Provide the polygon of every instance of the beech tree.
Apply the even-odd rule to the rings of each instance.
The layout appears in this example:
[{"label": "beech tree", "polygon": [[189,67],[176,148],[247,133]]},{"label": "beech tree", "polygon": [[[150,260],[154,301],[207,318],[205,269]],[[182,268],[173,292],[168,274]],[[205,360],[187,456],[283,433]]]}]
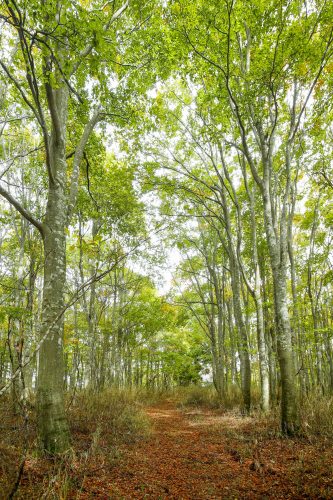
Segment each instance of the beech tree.
[{"label": "beech tree", "polygon": [[[75,207],[78,190],[79,172],[85,149],[93,130],[99,122],[113,115],[121,115],[120,100],[116,95],[116,86],[120,88],[118,75],[121,64],[121,55],[126,49],[118,35],[125,12],[129,7],[129,2],[98,3],[86,6],[80,3],[60,2],[25,3],[8,0],[1,6],[1,18],[3,27],[2,40],[3,47],[1,60],[2,80],[6,89],[17,101],[17,108],[28,115],[28,123],[41,138],[45,159],[48,191],[44,217],[40,220],[1,185],[0,194],[20,212],[40,233],[44,248],[44,275],[42,317],[40,336],[43,340],[39,353],[38,386],[37,394],[39,439],[41,448],[50,453],[64,452],[69,446],[69,433],[64,410],[63,387],[63,340],[64,290],[66,279],[66,233]],[[139,8],[134,15],[126,17],[128,30],[144,15]],[[76,117],[80,117],[80,123],[75,123]],[[109,91],[113,84],[115,91]]]}]

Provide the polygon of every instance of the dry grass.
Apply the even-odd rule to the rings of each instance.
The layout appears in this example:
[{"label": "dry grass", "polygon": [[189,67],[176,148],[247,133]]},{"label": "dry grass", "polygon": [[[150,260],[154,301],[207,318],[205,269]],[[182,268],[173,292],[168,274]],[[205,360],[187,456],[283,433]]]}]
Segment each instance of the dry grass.
[{"label": "dry grass", "polygon": [[[217,409],[230,410],[242,412],[243,404],[243,400],[241,390],[237,385],[230,386],[225,392],[223,399],[219,398],[214,386],[210,385],[204,386],[193,385],[175,390],[176,398],[180,407],[184,406],[209,408],[212,409]],[[254,388],[252,390],[252,403],[254,408],[259,408],[260,404],[259,405],[260,395],[258,389]]]},{"label": "dry grass", "polygon": [[333,438],[333,396],[329,397],[313,394],[308,395],[300,405],[301,429],[302,434],[311,439],[317,436],[321,436],[329,438]]},{"label": "dry grass", "polygon": [[73,433],[85,433],[89,432],[96,437],[99,433],[101,437],[98,441],[101,443],[106,440],[108,444],[115,444],[125,442],[130,442],[144,438],[149,434],[149,424],[141,405],[138,402],[136,393],[122,390],[118,391],[112,390],[108,390],[98,394],[90,392],[82,392],[77,394],[69,410],[69,419]]},{"label": "dry grass", "polygon": [[[293,439],[284,439],[280,431],[280,411],[277,406],[267,415],[261,414],[257,407],[246,419],[241,412],[241,395],[238,388],[232,388],[222,405],[213,387],[193,386],[166,392],[109,390],[97,395],[88,391],[79,392],[72,398],[68,398],[68,414],[74,446],[67,454],[54,460],[38,457],[36,449],[36,434],[33,403],[29,407],[29,423],[26,427],[21,416],[13,414],[10,398],[1,400],[0,413],[1,428],[0,451],[0,499],[7,498],[15,482],[24,450],[24,435],[28,446],[22,478],[15,498],[22,499],[38,498],[51,499],[91,498],[91,485],[98,481],[109,481],[119,467],[126,467],[127,449],[133,447],[152,446],[149,439],[151,430],[144,406],[148,404],[163,408],[163,404],[167,406],[176,402],[185,418],[190,421],[189,430],[207,433],[218,443],[222,443],[229,459],[252,470],[261,476],[276,477],[283,483],[285,476],[298,496],[303,487],[301,477],[314,475],[317,486],[315,490],[307,489],[308,494],[317,493],[322,476],[324,499],[331,484],[327,475],[331,470],[328,466],[333,434],[333,399],[321,397],[314,394],[304,399],[300,406],[301,424],[300,436]],[[259,398],[255,393],[255,405]]]},{"label": "dry grass", "polygon": [[174,393],[174,400],[176,401],[179,408],[185,408],[189,407],[198,408],[207,408],[216,409],[221,407],[221,402],[215,390],[212,386],[201,386],[193,385],[191,386],[178,388]]},{"label": "dry grass", "polygon": [[[28,427],[28,445],[23,474],[15,498],[20,499],[40,498],[48,500],[74,498],[77,493],[85,491],[85,482],[95,475],[111,470],[121,460],[121,447],[147,438],[150,433],[149,421],[141,406],[136,400],[135,395],[127,391],[106,391],[98,395],[83,390],[71,400],[68,415],[72,438],[72,449],[63,456],[56,459],[48,459],[38,456],[36,448],[36,434],[33,407],[30,412]],[[8,498],[15,482],[24,451],[22,446],[23,434],[27,430],[22,427],[22,417],[13,415],[9,400],[2,400],[1,413],[2,428],[0,446],[0,499]]]},{"label": "dry grass", "polygon": [[[310,439],[314,439],[319,436],[325,438],[333,438],[333,397],[320,395],[312,393],[306,397],[299,404],[300,426],[299,436]],[[209,409],[217,409],[238,414],[242,414],[242,396],[239,386],[231,386],[226,393],[222,402],[219,398],[213,386],[190,386],[178,389],[175,393],[175,398],[180,408],[186,409],[187,407]],[[274,406],[268,414],[263,414],[260,409],[260,392],[255,387],[252,391],[252,408],[251,415],[255,417],[268,432],[277,436],[281,435],[280,428],[280,406]]]}]

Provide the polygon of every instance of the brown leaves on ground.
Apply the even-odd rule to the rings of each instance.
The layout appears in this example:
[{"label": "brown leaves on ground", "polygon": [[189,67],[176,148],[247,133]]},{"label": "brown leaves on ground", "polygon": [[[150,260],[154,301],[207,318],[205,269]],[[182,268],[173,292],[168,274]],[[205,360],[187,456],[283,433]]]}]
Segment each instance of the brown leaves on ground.
[{"label": "brown leaves on ground", "polygon": [[[265,430],[256,428],[258,422],[253,418],[244,418],[240,416],[209,411],[195,410],[183,413],[169,403],[151,408],[147,411],[154,425],[154,432],[151,440],[126,450],[119,465],[109,478],[105,476],[104,493],[100,492],[100,498],[168,498],[172,499],[271,498],[291,499],[304,498],[333,498],[332,449],[329,443],[324,442],[313,444],[297,439],[285,439],[269,436]],[[90,487],[94,486],[94,481],[90,481]],[[80,495],[81,499],[91,497]],[[98,495],[98,487],[94,492]]]},{"label": "brown leaves on ground", "polygon": [[[171,401],[146,409],[153,428],[151,435],[143,440],[120,445],[116,452],[101,446],[100,451],[87,458],[86,462],[72,460],[65,468],[53,469],[54,487],[48,482],[50,497],[44,487],[44,496],[37,486],[46,473],[50,475],[50,465],[38,459],[28,459],[17,498],[67,498],[84,500],[93,498],[108,499],[150,498],[155,499],[269,499],[299,499],[303,498],[324,499],[333,498],[333,461],[331,442],[319,438],[315,443],[302,439],[287,439],[277,436],[264,421],[235,414],[204,410],[178,410]],[[31,488],[31,477],[35,478],[36,494]],[[84,438],[80,436],[81,448]],[[64,489],[64,477],[67,482]],[[56,490],[58,496],[53,496]]]}]

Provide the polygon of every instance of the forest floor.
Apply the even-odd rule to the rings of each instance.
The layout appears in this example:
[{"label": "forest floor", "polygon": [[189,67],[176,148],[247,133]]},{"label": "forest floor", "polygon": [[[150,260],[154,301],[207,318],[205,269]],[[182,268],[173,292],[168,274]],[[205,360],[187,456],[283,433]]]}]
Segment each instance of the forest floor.
[{"label": "forest floor", "polygon": [[170,499],[270,499],[333,498],[333,457],[331,444],[279,438],[264,433],[256,427],[256,421],[252,418],[245,418],[239,415],[199,409],[179,411],[171,401],[147,409],[147,413],[153,424],[153,432],[150,439],[125,450],[118,465],[111,474],[87,479],[87,490],[78,497],[82,499],[94,497],[121,499],[133,498]]},{"label": "forest floor", "polygon": [[[106,499],[257,499],[333,499],[333,465],[332,442],[323,438],[313,440],[304,438],[290,439],[282,438],[258,417],[243,417],[235,412],[183,407],[179,408],[172,400],[147,407],[145,411],[152,425],[149,435],[132,443],[122,444],[114,451],[112,459],[105,460],[105,446],[103,454],[98,452],[82,466],[75,466],[75,462],[58,472],[43,490],[37,487],[42,484],[51,467],[40,459],[30,457],[26,460],[18,491],[13,498],[55,498],[84,500],[93,498]],[[81,436],[77,434],[75,438],[79,449],[89,437],[83,432]]]}]

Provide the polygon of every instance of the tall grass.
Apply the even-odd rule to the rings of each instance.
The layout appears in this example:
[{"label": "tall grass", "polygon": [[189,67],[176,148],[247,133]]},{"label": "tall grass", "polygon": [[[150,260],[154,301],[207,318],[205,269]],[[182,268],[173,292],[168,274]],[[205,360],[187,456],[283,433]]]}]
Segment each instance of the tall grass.
[{"label": "tall grass", "polygon": [[[37,455],[34,416],[32,410],[29,440],[29,450],[26,457],[23,480],[19,486],[15,498],[68,499],[73,497],[73,492],[84,491],[84,483],[87,477],[94,475],[104,468],[114,467],[121,457],[122,447],[148,437],[150,433],[150,424],[141,404],[137,400],[137,395],[134,391],[116,390],[107,390],[98,394],[85,390],[76,393],[74,397],[68,396],[67,411],[72,437],[72,448],[62,456],[47,459]],[[17,476],[18,465],[21,455],[22,429],[18,417],[12,417],[7,421],[3,419],[4,426],[8,427],[7,432],[3,428],[0,438],[0,498],[7,498]],[[4,407],[9,403],[3,399],[0,414],[12,413]],[[13,427],[17,432],[11,434],[9,440],[8,435]]]},{"label": "tall grass", "polygon": [[333,439],[333,396],[329,397],[311,393],[304,399],[300,405],[300,413],[301,431],[305,436],[310,437],[321,436]]},{"label": "tall grass", "polygon": [[[299,428],[300,435],[309,438],[319,436],[333,439],[333,396],[323,396],[315,393],[311,393],[299,403],[300,429]],[[238,386],[230,386],[226,392],[223,401],[219,398],[213,386],[192,386],[176,389],[174,395],[179,407],[196,407],[200,408],[229,410],[242,412],[242,408],[243,404],[241,391]],[[260,391],[255,386],[252,390],[252,410],[251,414],[258,419],[262,425],[276,434],[280,434],[280,409],[279,405],[273,407],[268,414],[262,414],[260,408]]]},{"label": "tall grass", "polygon": [[[179,405],[182,406],[204,407],[213,409],[218,408],[225,410],[236,410],[241,412],[243,407],[243,400],[240,387],[236,385],[231,386],[226,390],[223,398],[219,397],[213,385],[211,384],[204,386],[194,385],[182,388],[178,388],[175,392],[178,398]],[[252,393],[252,401],[254,409],[260,407],[260,395],[258,389],[253,388]]]},{"label": "tall grass", "polygon": [[[131,391],[109,389],[99,393],[95,393],[91,391],[83,391],[77,394],[69,410],[69,419],[73,434],[76,432],[89,432],[96,437],[96,433],[98,433],[100,442],[109,444],[128,443],[147,437],[149,434],[149,422],[147,417],[143,410],[142,405],[138,402],[136,393]],[[95,445],[96,450],[99,447]]]}]

